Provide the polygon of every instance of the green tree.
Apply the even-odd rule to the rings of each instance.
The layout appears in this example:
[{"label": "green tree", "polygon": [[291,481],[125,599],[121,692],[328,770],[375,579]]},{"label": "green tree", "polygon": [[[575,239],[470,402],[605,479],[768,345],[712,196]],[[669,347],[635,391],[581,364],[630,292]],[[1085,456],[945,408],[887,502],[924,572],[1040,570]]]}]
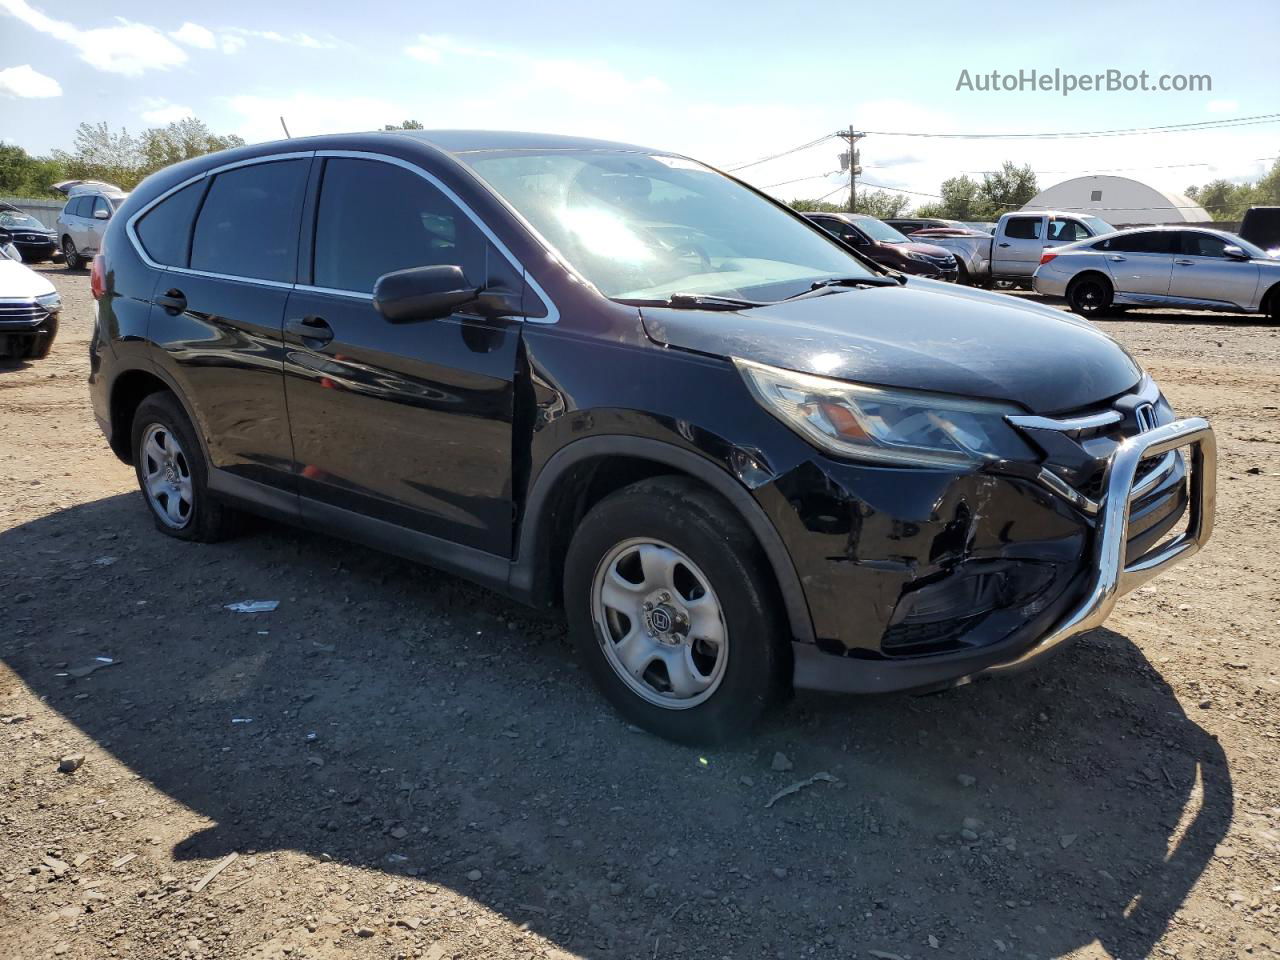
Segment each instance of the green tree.
[{"label": "green tree", "polygon": [[406,130],[421,130],[425,129],[422,123],[416,120],[409,119],[403,121],[399,124],[388,124],[383,127],[383,131]]},{"label": "green tree", "polygon": [[825,212],[830,213],[847,211],[847,203],[839,204],[821,200],[793,199],[788,205],[793,209],[799,212]]},{"label": "green tree", "polygon": [[1039,192],[1036,176],[1029,165],[1017,166],[1011,161],[1005,161],[999,170],[983,174],[983,180],[977,189],[978,203],[973,211],[977,215],[958,219],[996,219],[1000,214],[1021,208]]},{"label": "green tree", "polygon": [[216,135],[201,121],[195,118],[187,118],[166,126],[148,129],[136,138],[123,127],[116,133],[104,122],[78,125],[71,151],[53,150],[53,159],[61,165],[68,178],[100,180],[131,189],[147,176],[171,164],[221,150],[244,145],[243,139],[233,135]]},{"label": "green tree", "polygon": [[138,146],[144,176],[169,165],[206,154],[245,145],[245,141],[237,135],[220,136],[213,133],[203,121],[192,116],[163,127],[149,129],[139,137]]},{"label": "green tree", "polygon": [[985,218],[986,204],[979,196],[980,185],[967,175],[962,174],[943,181],[940,188],[941,199],[938,208],[941,212],[926,215],[957,220],[976,220]]},{"label": "green tree", "polygon": [[1239,184],[1223,179],[1218,179],[1198,187],[1188,188],[1187,196],[1205,209],[1213,220],[1227,221],[1239,220],[1251,204],[1254,188],[1252,184]]},{"label": "green tree", "polygon": [[31,156],[20,146],[0,143],[0,195],[24,197],[61,196],[51,189],[52,184],[66,178],[64,168],[52,158]]},{"label": "green tree", "polygon": [[859,191],[856,196],[857,213],[866,214],[881,219],[887,219],[901,216],[906,213],[912,203],[906,195],[882,189],[876,189],[871,191]]}]

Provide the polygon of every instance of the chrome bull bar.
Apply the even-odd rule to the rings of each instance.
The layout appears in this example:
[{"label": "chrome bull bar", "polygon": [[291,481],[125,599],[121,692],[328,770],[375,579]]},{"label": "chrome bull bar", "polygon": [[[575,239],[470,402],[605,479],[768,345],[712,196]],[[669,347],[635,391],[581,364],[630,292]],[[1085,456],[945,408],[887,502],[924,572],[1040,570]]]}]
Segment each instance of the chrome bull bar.
[{"label": "chrome bull bar", "polygon": [[[1173,564],[1194,554],[1209,540],[1213,530],[1216,499],[1216,440],[1211,426],[1204,418],[1194,417],[1175,421],[1125,440],[1113,454],[1104,472],[1103,493],[1097,504],[1097,524],[1094,541],[1094,568],[1085,597],[1079,605],[1037,642],[1010,660],[991,666],[964,680],[1016,670],[1046,655],[1079,634],[1099,626],[1109,616],[1120,596],[1138,587]],[[1174,538],[1157,545],[1138,558],[1126,563],[1130,503],[1135,495],[1135,475],[1142,460],[1164,456],[1182,447],[1190,447],[1189,510],[1186,528]]]}]

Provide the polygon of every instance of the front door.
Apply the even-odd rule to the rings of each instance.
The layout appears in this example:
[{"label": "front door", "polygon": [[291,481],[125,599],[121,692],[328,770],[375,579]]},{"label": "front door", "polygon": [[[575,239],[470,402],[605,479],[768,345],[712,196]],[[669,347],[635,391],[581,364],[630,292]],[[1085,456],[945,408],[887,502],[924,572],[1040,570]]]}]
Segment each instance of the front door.
[{"label": "front door", "polygon": [[379,275],[413,266],[458,265],[475,286],[500,285],[519,291],[523,279],[454,202],[420,173],[376,159],[325,158],[316,206],[312,282],[290,294],[285,316],[286,388],[302,513],[333,520],[337,509],[509,557],[513,524],[512,461],[514,383],[521,324],[460,313],[441,319],[395,325],[376,311],[370,294]]},{"label": "front door", "polygon": [[1191,300],[1230,304],[1243,309],[1251,306],[1257,293],[1260,268],[1254,261],[1229,258],[1222,252],[1229,242],[1213,234],[1188,230],[1179,232],[1181,239],[1180,250],[1173,260],[1170,294],[1174,297]]},{"label": "front door", "polygon": [[992,272],[998,276],[1029,277],[1035,272],[1045,245],[1045,216],[1023,215],[1007,217],[998,236],[994,240]]}]

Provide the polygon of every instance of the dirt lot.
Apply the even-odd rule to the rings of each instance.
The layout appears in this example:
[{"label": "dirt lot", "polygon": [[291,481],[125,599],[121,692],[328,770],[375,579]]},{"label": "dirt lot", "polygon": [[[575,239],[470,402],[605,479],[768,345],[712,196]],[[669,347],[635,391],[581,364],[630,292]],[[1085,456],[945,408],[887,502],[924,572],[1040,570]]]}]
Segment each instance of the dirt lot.
[{"label": "dirt lot", "polygon": [[[1275,328],[1228,317],[1148,314],[1102,324],[1158,376],[1178,410],[1211,416],[1222,446],[1218,529],[1211,547],[1184,566],[1125,599],[1110,622],[1040,670],[932,696],[856,700],[798,695],[751,739],[712,753],[678,747],[626,728],[600,701],[575,663],[560,627],[455,579],[333,540],[267,524],[237,541],[210,547],[179,544],[154,532],[129,470],[110,455],[92,420],[85,384],[91,314],[86,275],[49,270],[67,302],[61,338],[48,361],[0,370],[0,958],[445,958],[538,957],[733,958],[1280,957],[1280,666],[1277,564],[1280,530],[1280,339]],[[834,777],[765,807],[780,787],[822,771]],[[223,605],[246,599],[279,599],[273,614],[233,614]],[[116,661],[84,677],[66,674],[99,656]],[[60,757],[84,754],[75,772],[58,772]]]}]

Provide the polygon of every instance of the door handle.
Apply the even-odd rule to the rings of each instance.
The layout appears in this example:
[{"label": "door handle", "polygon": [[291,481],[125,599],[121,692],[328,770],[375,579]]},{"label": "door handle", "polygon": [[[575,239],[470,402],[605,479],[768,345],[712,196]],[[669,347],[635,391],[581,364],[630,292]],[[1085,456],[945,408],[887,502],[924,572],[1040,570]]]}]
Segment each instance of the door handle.
[{"label": "door handle", "polygon": [[1006,248],[1010,247],[1010,243],[1006,242],[1002,242],[997,245],[1002,248]]},{"label": "door handle", "polygon": [[322,346],[330,342],[334,337],[334,331],[324,319],[316,316],[290,319],[285,322],[285,331],[298,337],[304,341],[309,341],[318,345]]},{"label": "door handle", "polygon": [[1113,262],[1125,262],[1127,258],[1123,256],[1117,255],[1111,255],[1108,259]]},{"label": "door handle", "polygon": [[1175,259],[1174,263],[1178,265],[1194,265],[1194,261],[1187,259]]},{"label": "door handle", "polygon": [[177,315],[185,311],[187,306],[187,300],[184,293],[177,289],[170,289],[162,295],[155,297],[154,301],[155,305],[162,307],[166,312],[172,315]]}]

